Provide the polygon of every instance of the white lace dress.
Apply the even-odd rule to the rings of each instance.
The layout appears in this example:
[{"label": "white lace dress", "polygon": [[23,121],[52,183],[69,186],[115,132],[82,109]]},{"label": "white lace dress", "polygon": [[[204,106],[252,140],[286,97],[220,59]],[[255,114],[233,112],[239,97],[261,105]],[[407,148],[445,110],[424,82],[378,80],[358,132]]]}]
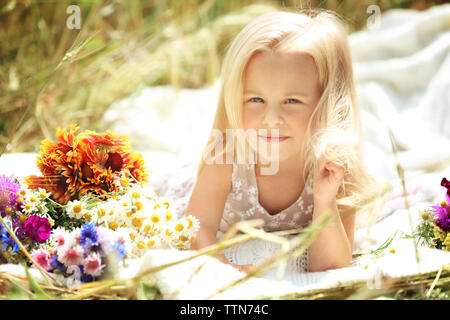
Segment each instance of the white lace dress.
[{"label": "white lace dress", "polygon": [[[289,207],[274,215],[269,214],[259,202],[259,196],[255,172],[255,165],[239,164],[233,163],[232,187],[226,201],[222,218],[216,238],[219,240],[223,235],[234,223],[245,220],[256,219],[264,220],[263,230],[270,232],[295,229],[305,227],[311,223],[313,208],[312,182],[309,176],[306,181],[305,186],[299,198]],[[174,207],[171,209],[179,216],[183,215],[189,201],[194,184],[195,170],[194,161],[185,164],[181,169],[160,176],[157,181],[152,181],[158,195],[172,199]],[[271,257],[280,248],[280,244],[260,239],[254,239],[229,247],[223,251],[228,260],[235,264],[251,264],[256,265]],[[302,255],[294,260],[288,261],[286,268],[286,276],[307,272],[309,264],[307,251]],[[264,277],[274,279],[276,270],[272,268]]]},{"label": "white lace dress", "polygon": [[[313,206],[312,181],[308,178],[301,194],[297,200],[287,208],[276,214],[272,215],[259,203],[259,194],[256,180],[255,165],[237,164],[233,163],[232,188],[227,198],[217,238],[218,239],[235,223],[243,220],[256,219],[262,219],[264,222],[263,229],[268,232],[287,230],[295,229],[305,227],[310,224],[312,218]],[[241,243],[224,250],[225,255],[230,262],[237,264],[251,264],[256,265],[267,259],[279,249],[280,245],[276,243],[260,239],[254,239],[243,243]],[[304,251],[306,252],[294,261],[288,261],[286,273],[303,273],[308,271],[308,251]],[[273,276],[275,270],[272,270]],[[289,238],[293,236],[286,236]]]}]

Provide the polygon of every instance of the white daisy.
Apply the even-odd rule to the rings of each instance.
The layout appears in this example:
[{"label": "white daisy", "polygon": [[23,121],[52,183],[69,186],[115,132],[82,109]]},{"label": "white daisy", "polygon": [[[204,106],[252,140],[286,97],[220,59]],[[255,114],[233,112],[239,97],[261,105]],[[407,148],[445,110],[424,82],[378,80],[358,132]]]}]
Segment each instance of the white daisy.
[{"label": "white daisy", "polygon": [[107,215],[109,207],[105,205],[101,205],[93,209],[92,212],[94,213],[92,219],[97,225],[103,225],[106,223],[107,219]]},{"label": "white daisy", "polygon": [[73,217],[79,219],[83,217],[86,212],[86,205],[85,203],[78,200],[73,200],[75,201],[69,201],[67,205],[67,215],[68,213],[69,217]]},{"label": "white daisy", "polygon": [[131,189],[132,187],[132,179],[130,179],[124,174],[126,173],[122,171],[120,174],[121,175],[117,175],[113,178],[113,182],[117,187],[120,191],[127,191]]},{"label": "white daisy", "polygon": [[163,226],[162,230],[161,228],[160,236],[163,242],[172,247],[172,242],[179,236],[179,232],[176,231],[175,227],[177,226],[177,222],[175,221],[167,221]]},{"label": "white daisy", "polygon": [[38,192],[39,196],[42,201],[48,198],[49,198],[52,193],[47,191],[47,190],[42,188],[38,188]]},{"label": "white daisy", "polygon": [[39,210],[37,208],[37,203],[32,203],[34,202],[25,201],[27,202],[22,203],[21,207],[22,207],[23,212],[29,215]]},{"label": "white daisy", "polygon": [[161,207],[157,207],[153,209],[155,210],[150,210],[148,213],[148,222],[152,224],[156,230],[161,230],[166,221],[170,221],[172,220],[167,220],[165,208]]},{"label": "white daisy", "polygon": [[146,237],[144,241],[145,241],[147,249],[151,249],[158,248],[161,246],[161,240],[159,236],[155,236],[151,237]]},{"label": "white daisy", "polygon": [[[199,220],[195,217],[191,215],[183,217],[182,217],[176,221],[179,223],[175,226],[175,230],[181,232],[186,232],[192,235],[197,233],[199,229],[200,225]],[[182,224],[183,228],[179,227],[178,224]],[[178,225],[178,230],[177,228]]]},{"label": "white daisy", "polygon": [[26,184],[22,184],[21,183],[20,188],[17,192],[18,193],[16,193],[19,198],[26,199],[24,198],[28,195],[29,191],[30,190]]},{"label": "white daisy", "polygon": [[139,233],[133,233],[133,239],[131,242],[131,253],[136,256],[139,257],[140,257],[145,253],[147,248],[146,241],[147,238]]},{"label": "white daisy", "polygon": [[152,223],[147,219],[146,219],[139,230],[139,232],[145,235],[149,236],[153,236],[160,232],[156,229],[154,224]]}]

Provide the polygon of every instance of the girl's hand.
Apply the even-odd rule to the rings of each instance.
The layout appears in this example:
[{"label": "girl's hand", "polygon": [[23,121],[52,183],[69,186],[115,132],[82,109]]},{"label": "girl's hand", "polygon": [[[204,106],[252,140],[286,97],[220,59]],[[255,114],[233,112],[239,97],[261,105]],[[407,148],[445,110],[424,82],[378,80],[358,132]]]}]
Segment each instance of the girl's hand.
[{"label": "girl's hand", "polygon": [[317,164],[316,169],[314,174],[313,185],[313,191],[314,201],[325,203],[330,203],[335,200],[339,188],[343,180],[344,174],[346,169],[344,165],[338,161],[330,161],[326,162],[323,160],[319,160]]}]

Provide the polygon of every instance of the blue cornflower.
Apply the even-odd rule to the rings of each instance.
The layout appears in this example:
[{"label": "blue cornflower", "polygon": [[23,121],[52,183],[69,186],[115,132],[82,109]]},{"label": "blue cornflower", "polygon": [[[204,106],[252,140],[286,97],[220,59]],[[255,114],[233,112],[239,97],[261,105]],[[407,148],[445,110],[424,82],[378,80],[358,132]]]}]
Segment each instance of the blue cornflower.
[{"label": "blue cornflower", "polygon": [[55,255],[51,257],[51,261],[50,263],[53,268],[59,270],[63,272],[66,272],[67,268],[65,265],[58,260],[58,256],[56,255]]},{"label": "blue cornflower", "polygon": [[12,248],[13,252],[17,252],[20,248],[16,241],[14,240],[6,229],[3,229],[0,234],[0,238],[2,243],[6,246],[10,246]]},{"label": "blue cornflower", "polygon": [[118,241],[117,240],[114,244],[114,249],[118,252],[120,260],[122,260],[126,253],[126,249],[124,244],[122,242]]},{"label": "blue cornflower", "polygon": [[81,274],[80,280],[85,283],[94,281],[95,279],[94,277],[85,273],[84,272],[84,268],[83,266],[79,266]]},{"label": "blue cornflower", "polygon": [[95,223],[90,222],[85,224],[84,224],[81,229],[81,243],[84,247],[89,246],[94,246],[98,245],[98,236],[97,229]]}]

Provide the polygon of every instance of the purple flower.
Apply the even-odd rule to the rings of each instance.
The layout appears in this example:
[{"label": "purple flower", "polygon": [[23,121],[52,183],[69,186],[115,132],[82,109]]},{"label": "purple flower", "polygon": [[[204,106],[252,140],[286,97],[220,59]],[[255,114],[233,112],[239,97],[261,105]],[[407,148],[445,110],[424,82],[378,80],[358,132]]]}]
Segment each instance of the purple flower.
[{"label": "purple flower", "polygon": [[21,240],[25,239],[26,235],[25,231],[19,217],[11,217],[12,225],[13,231],[14,229],[15,234],[19,240]]},{"label": "purple flower", "polygon": [[36,242],[43,243],[49,238],[51,231],[51,226],[48,220],[35,215],[30,216],[24,224],[23,228],[25,231],[26,235]]},{"label": "purple flower", "polygon": [[444,200],[440,205],[434,206],[431,207],[435,210],[434,214],[435,218],[434,222],[439,228],[446,232],[450,231],[450,181],[449,181],[444,177],[441,182],[441,186],[445,187],[447,189],[446,196],[446,203]]},{"label": "purple flower", "polygon": [[4,215],[6,207],[13,207],[16,203],[18,197],[16,193],[20,188],[20,184],[16,182],[18,180],[12,176],[8,177],[5,175],[0,175],[0,213]]},{"label": "purple flower", "polygon": [[432,207],[436,210],[435,212],[435,216],[436,216],[434,221],[437,226],[441,229],[446,232],[450,232],[450,205],[448,205],[444,207],[438,206],[434,206]]}]

